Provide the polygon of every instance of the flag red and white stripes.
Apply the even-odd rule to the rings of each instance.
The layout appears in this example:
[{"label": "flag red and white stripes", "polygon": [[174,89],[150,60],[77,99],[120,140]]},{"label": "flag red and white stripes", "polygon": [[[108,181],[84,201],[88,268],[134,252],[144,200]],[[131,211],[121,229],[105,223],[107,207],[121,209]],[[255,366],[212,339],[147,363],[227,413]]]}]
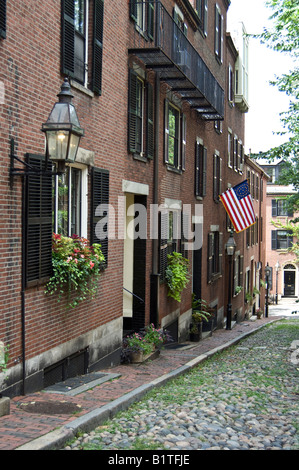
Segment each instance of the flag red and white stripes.
[{"label": "flag red and white stripes", "polygon": [[220,194],[220,199],[224,206],[237,233],[242,231],[246,229],[252,225],[256,222],[252,200],[247,180],[246,180],[241,183],[229,189],[221,195]]}]

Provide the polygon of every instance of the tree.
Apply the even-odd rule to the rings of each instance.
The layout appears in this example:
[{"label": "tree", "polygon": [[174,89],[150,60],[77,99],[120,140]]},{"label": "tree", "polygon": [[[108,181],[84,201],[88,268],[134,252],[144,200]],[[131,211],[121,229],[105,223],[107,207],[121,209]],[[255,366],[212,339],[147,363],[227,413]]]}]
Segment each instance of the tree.
[{"label": "tree", "polygon": [[270,163],[277,159],[285,161],[284,166],[279,183],[284,184],[292,184],[297,191],[296,195],[291,196],[290,202],[295,210],[299,208],[299,118],[299,69],[298,65],[299,49],[299,5],[298,0],[267,0],[266,5],[274,11],[269,19],[273,21],[270,29],[265,28],[263,33],[257,36],[261,41],[269,47],[279,52],[288,54],[294,59],[294,69],[282,75],[270,83],[274,86],[277,86],[279,90],[286,93],[290,97],[289,109],[280,115],[284,130],[278,134],[284,135],[288,133],[290,136],[288,141],[277,147],[269,149],[268,151],[254,155],[251,157],[267,159]]}]

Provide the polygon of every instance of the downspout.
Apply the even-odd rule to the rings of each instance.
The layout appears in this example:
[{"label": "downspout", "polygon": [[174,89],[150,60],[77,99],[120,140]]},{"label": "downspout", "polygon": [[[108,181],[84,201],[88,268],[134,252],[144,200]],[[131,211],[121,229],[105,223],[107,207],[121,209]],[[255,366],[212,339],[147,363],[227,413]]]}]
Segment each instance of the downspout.
[{"label": "downspout", "polygon": [[[158,271],[159,267],[158,260],[159,239],[158,235],[158,214],[155,210],[155,216],[153,219],[152,223],[157,225],[153,227],[154,233],[152,244],[152,272],[150,282],[151,291],[150,296],[150,322],[157,326],[159,322],[159,284],[160,275]],[[159,129],[160,97],[160,78],[158,73],[156,73],[155,80],[155,133],[154,131],[155,139],[154,166],[153,173],[153,203],[155,208],[158,208],[159,170]]]},{"label": "downspout", "polygon": [[25,202],[26,194],[26,189],[25,191],[26,183],[26,176],[25,174],[22,180],[22,201],[23,199],[22,208],[22,264],[21,299],[21,317],[22,339],[22,394],[25,395],[26,364],[26,350],[25,327],[25,295],[26,279],[25,275],[26,261],[26,242],[25,238],[26,232],[26,225],[25,227],[26,219],[26,200]]}]

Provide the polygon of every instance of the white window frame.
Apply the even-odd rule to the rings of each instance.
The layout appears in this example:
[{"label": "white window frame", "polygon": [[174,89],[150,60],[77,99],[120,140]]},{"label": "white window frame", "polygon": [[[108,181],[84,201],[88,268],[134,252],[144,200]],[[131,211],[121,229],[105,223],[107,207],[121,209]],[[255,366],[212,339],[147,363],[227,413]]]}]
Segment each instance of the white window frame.
[{"label": "white window frame", "polygon": [[[82,237],[87,238],[87,232],[88,210],[88,167],[85,165],[76,163],[70,165],[69,164],[70,168],[76,168],[81,170],[81,192],[80,196],[81,202],[81,211],[80,230],[80,234],[77,234]],[[58,175],[54,176],[55,180],[55,195],[54,228],[54,232],[58,231],[57,230],[57,225],[58,203],[58,196],[57,198],[58,186],[57,182],[58,180]],[[68,235],[71,236],[71,219],[69,216],[68,221]],[[68,210],[70,214],[71,208],[71,194],[69,194],[68,203]],[[72,186],[69,184],[69,188]]]}]

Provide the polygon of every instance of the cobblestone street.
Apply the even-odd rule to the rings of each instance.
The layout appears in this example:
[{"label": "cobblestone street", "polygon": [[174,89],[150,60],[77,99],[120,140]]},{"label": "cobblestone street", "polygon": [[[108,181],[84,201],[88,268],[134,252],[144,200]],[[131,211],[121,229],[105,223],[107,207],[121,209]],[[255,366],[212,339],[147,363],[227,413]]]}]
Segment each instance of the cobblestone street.
[{"label": "cobblestone street", "polygon": [[299,322],[289,318],[264,328],[231,348],[212,357],[188,373],[176,379],[164,387],[150,392],[149,396],[105,424],[90,433],[86,433],[66,448],[70,450],[83,449],[136,450],[148,449],[180,451],[197,450],[288,450],[298,449],[298,362],[297,353],[299,334]]}]

